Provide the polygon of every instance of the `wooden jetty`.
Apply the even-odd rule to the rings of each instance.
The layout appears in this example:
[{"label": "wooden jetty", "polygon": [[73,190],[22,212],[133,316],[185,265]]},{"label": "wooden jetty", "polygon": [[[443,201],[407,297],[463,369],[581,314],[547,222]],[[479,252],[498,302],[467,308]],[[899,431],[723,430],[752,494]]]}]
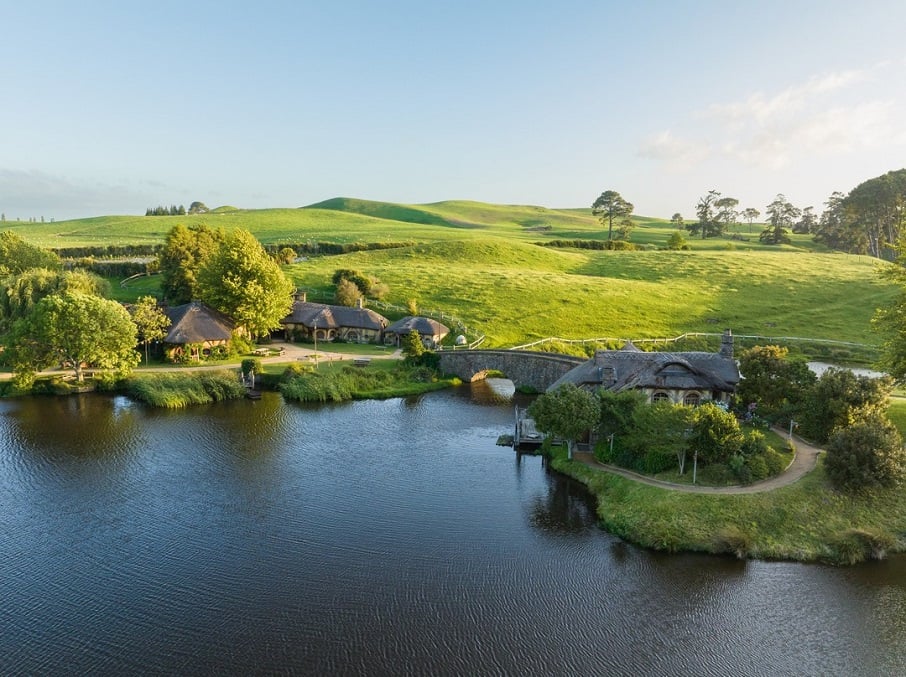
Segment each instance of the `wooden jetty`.
[{"label": "wooden jetty", "polygon": [[516,406],[515,411],[515,429],[513,441],[514,448],[518,451],[540,447],[544,439],[543,435],[536,429],[534,420],[528,416],[527,409]]}]

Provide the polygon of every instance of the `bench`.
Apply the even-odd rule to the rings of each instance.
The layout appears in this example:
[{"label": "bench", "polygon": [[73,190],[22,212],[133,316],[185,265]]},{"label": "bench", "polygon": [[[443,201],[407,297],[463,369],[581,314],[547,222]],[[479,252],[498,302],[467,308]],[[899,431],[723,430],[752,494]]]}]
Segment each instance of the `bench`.
[{"label": "bench", "polygon": [[366,357],[356,357],[353,362],[355,367],[367,367],[370,363],[371,359]]}]

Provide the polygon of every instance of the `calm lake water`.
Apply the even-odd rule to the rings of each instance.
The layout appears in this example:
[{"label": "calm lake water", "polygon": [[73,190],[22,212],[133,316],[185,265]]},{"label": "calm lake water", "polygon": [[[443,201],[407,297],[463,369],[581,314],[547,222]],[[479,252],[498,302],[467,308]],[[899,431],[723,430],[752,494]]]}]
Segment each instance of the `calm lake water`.
[{"label": "calm lake water", "polygon": [[309,407],[284,404],[278,396],[170,412],[149,409],[121,397],[87,396],[0,401],[0,674],[289,674],[460,675],[493,674],[819,675],[906,674],[906,559],[845,568],[654,554],[631,546],[597,528],[592,504],[581,486],[547,471],[538,457],[517,457],[511,449],[494,445],[498,435],[511,432],[513,410],[487,383],[414,398]]}]

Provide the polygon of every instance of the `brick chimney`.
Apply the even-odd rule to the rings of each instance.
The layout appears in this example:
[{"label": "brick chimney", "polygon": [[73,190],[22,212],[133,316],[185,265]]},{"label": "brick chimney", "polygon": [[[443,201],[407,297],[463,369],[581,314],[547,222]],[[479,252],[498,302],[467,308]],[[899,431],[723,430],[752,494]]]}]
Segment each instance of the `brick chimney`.
[{"label": "brick chimney", "polygon": [[734,341],[731,329],[725,329],[721,338],[721,343],[719,353],[722,357],[732,359],[734,355]]}]

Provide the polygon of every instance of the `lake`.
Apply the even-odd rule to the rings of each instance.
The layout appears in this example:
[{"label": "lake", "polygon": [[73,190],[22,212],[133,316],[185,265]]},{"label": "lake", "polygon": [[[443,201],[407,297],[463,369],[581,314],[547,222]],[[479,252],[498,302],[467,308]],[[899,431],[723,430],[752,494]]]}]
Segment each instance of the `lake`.
[{"label": "lake", "polygon": [[627,544],[597,527],[592,501],[581,485],[548,471],[540,457],[522,456],[495,444],[499,435],[513,432],[513,403],[499,383],[481,383],[413,398],[316,406],[286,405],[278,395],[172,412],[147,408],[120,396],[0,399],[0,674],[219,674],[456,675],[493,674],[819,675],[906,674],[906,558],[847,568],[652,553]]}]

